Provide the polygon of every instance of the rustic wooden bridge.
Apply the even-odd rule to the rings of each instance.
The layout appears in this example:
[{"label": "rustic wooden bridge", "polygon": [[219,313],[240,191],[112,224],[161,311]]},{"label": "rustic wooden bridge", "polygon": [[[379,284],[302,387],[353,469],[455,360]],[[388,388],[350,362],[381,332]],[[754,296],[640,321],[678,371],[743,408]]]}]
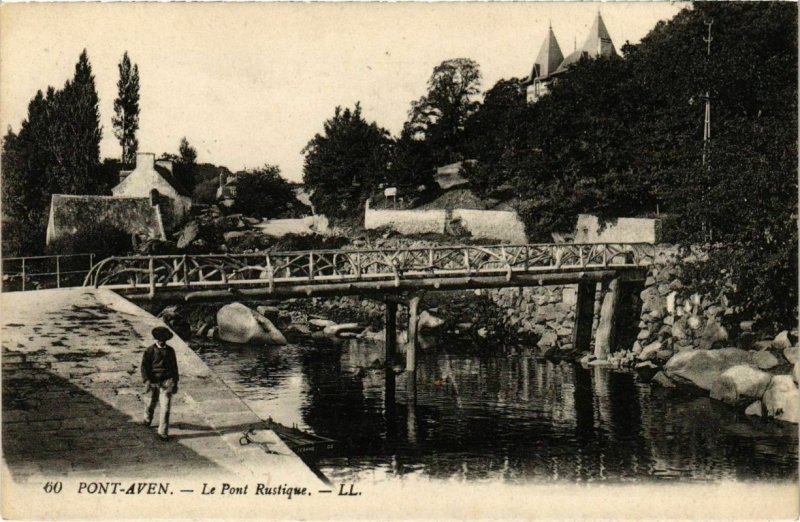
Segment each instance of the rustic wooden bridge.
[{"label": "rustic wooden bridge", "polygon": [[485,246],[462,246],[361,250],[324,250],[249,254],[109,257],[93,266],[83,282],[85,286],[111,288],[132,300],[185,301],[280,297],[299,297],[375,293],[397,293],[418,290],[521,286],[576,283],[582,281],[600,281],[621,277],[627,280],[642,279],[645,268],[654,261],[654,245],[644,243],[617,243],[583,244],[541,244]]},{"label": "rustic wooden bridge", "polygon": [[415,369],[417,309],[421,294],[428,290],[449,290],[567,284],[578,284],[574,345],[580,350],[589,349],[598,283],[602,285],[602,311],[596,335],[595,354],[608,353],[613,342],[615,318],[621,295],[631,283],[644,281],[648,267],[655,261],[655,246],[647,243],[610,243],[588,244],[539,244],[483,246],[460,246],[359,250],[323,250],[249,254],[110,257],[94,265],[85,278],[84,286],[111,288],[131,300],[149,300],[191,302],[373,294],[386,301],[387,359],[394,349],[397,301],[409,307],[409,346],[407,350],[407,368]]}]

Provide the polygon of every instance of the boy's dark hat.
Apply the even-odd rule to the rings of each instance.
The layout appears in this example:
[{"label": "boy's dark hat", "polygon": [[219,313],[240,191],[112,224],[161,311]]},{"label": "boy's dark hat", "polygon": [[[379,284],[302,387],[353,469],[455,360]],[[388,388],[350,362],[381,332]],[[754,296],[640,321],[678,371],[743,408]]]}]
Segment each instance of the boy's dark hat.
[{"label": "boy's dark hat", "polygon": [[157,340],[162,341],[166,341],[172,338],[173,336],[172,332],[166,327],[159,326],[152,330],[152,336]]}]

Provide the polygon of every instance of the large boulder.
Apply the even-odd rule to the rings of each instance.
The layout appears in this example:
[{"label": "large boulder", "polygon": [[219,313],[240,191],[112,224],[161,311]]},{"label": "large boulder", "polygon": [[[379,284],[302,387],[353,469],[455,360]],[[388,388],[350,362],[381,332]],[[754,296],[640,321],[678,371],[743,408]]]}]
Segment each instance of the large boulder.
[{"label": "large boulder", "polygon": [[683,351],[676,354],[666,363],[664,370],[667,376],[679,383],[693,385],[709,392],[717,379],[726,369],[739,365],[752,365],[752,357],[750,352],[736,348],[725,348],[716,350],[701,350]]},{"label": "large boulder", "polygon": [[783,354],[787,361],[792,364],[795,364],[800,361],[800,347],[794,346],[790,346],[783,349]]},{"label": "large boulder", "polygon": [[768,388],[772,378],[770,374],[748,365],[736,365],[722,372],[713,384],[710,391],[710,397],[732,405],[736,405],[742,402],[761,398]]},{"label": "large boulder", "polygon": [[176,245],[178,249],[183,249],[190,245],[198,236],[200,231],[199,224],[195,221],[190,221],[183,227],[177,235],[177,243]]},{"label": "large boulder", "polygon": [[773,377],[771,382],[762,399],[767,415],[771,417],[789,422],[796,423],[800,422],[800,392],[791,375],[778,375]]},{"label": "large boulder", "polygon": [[757,351],[752,353],[753,361],[757,367],[763,370],[767,370],[772,368],[778,365],[779,361],[777,357],[768,351]]},{"label": "large boulder", "polygon": [[419,314],[418,321],[418,328],[420,331],[425,330],[429,330],[436,329],[444,325],[445,321],[442,319],[430,313],[430,312],[426,310]]},{"label": "large boulder", "polygon": [[288,342],[281,332],[264,316],[240,303],[236,302],[224,306],[217,312],[218,338],[224,341],[241,344],[250,343],[262,343],[276,345],[284,345]]}]

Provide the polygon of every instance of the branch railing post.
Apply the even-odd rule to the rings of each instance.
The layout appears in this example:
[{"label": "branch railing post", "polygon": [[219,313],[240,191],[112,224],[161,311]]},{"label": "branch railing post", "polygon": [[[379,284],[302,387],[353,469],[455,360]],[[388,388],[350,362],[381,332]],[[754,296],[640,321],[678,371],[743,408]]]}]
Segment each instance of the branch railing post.
[{"label": "branch railing post", "polygon": [[308,270],[309,274],[309,280],[313,280],[314,278],[314,269],[313,252],[309,252]]},{"label": "branch railing post", "polygon": [[155,297],[155,284],[154,263],[154,259],[152,256],[148,258],[148,264],[149,286],[149,298],[152,299]]},{"label": "branch railing post", "polygon": [[57,288],[61,288],[60,279],[60,256],[56,256],[56,268],[57,284]]},{"label": "branch railing post", "polygon": [[22,275],[22,291],[25,291],[26,270],[25,262],[25,258],[23,258],[22,261],[21,271]]},{"label": "branch railing post", "polygon": [[183,261],[182,259],[183,267],[183,280],[184,286],[188,287],[189,285],[189,277],[188,273],[187,256],[183,254]]},{"label": "branch railing post", "polygon": [[270,295],[274,290],[274,272],[273,267],[268,253],[265,257],[266,261],[269,289]]}]

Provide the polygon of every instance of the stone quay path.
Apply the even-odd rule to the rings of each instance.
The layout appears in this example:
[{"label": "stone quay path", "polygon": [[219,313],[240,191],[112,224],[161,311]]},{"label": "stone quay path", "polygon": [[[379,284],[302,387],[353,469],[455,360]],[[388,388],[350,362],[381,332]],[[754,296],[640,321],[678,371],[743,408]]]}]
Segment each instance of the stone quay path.
[{"label": "stone quay path", "polygon": [[272,431],[259,431],[256,440],[267,443],[270,454],[259,444],[239,445],[241,433],[261,420],[223,383],[179,337],[168,342],[175,349],[181,375],[178,393],[173,399],[169,442],[158,439],[155,425],[149,428],[143,425],[144,396],[139,367],[143,350],[153,342],[150,331],[163,322],[109,290],[78,288],[70,289],[7,293],[0,295],[0,320],[2,324],[2,443],[6,472],[21,483],[40,477],[134,477],[138,478],[203,476],[210,479],[231,476],[270,484],[290,480],[314,487],[324,484]]}]

